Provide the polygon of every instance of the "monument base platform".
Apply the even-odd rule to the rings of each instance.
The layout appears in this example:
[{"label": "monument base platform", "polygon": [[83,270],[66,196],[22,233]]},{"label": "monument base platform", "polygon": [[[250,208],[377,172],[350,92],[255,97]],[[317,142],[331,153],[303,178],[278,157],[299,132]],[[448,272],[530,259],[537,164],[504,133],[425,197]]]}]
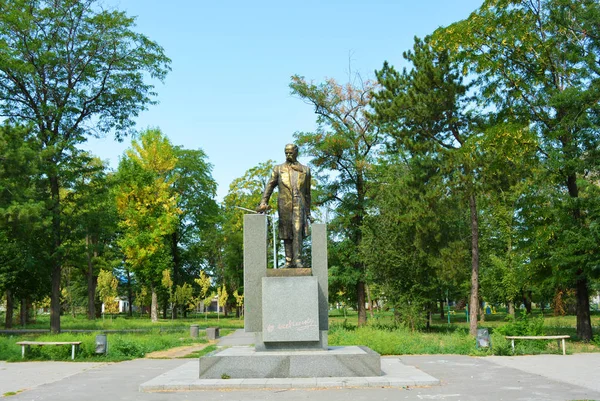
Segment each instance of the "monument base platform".
[{"label": "monument base platform", "polygon": [[325,377],[372,377],[381,375],[381,364],[380,355],[367,347],[359,346],[348,346],[344,347],[331,347],[327,350],[293,351],[257,351],[252,347],[235,347],[229,348],[209,354],[200,358],[200,371],[199,378],[204,379],[243,378],[302,378]]},{"label": "monument base platform", "polygon": [[260,390],[319,389],[366,388],[375,389],[384,387],[399,388],[409,388],[413,386],[431,386],[440,385],[440,381],[426,373],[412,366],[403,364],[400,358],[396,357],[381,357],[381,364],[382,375],[369,377],[330,377],[292,378],[208,379],[198,379],[198,361],[187,362],[173,369],[159,375],[140,385],[139,390],[143,392],[163,392],[222,390]]}]

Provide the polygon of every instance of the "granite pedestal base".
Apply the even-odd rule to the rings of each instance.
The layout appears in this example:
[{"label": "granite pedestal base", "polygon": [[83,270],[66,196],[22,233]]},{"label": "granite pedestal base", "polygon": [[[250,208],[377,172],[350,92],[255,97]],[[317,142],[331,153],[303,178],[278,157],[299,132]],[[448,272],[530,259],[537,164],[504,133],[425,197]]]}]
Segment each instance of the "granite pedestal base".
[{"label": "granite pedestal base", "polygon": [[347,346],[345,347],[331,347],[327,350],[301,351],[278,351],[258,352],[252,347],[234,347],[215,352],[200,358],[200,379],[240,378],[302,378],[325,377],[372,377],[381,375],[381,364],[380,355],[367,347],[359,346]]}]

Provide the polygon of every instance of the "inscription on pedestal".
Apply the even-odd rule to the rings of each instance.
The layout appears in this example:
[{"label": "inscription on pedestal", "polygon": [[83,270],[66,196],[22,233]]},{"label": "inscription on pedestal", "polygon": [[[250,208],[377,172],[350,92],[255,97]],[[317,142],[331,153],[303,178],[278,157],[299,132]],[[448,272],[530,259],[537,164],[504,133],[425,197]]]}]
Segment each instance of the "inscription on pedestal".
[{"label": "inscription on pedestal", "polygon": [[302,277],[262,277],[262,304],[263,308],[262,319],[262,340],[266,342],[319,341],[318,281],[316,277],[306,276]]}]

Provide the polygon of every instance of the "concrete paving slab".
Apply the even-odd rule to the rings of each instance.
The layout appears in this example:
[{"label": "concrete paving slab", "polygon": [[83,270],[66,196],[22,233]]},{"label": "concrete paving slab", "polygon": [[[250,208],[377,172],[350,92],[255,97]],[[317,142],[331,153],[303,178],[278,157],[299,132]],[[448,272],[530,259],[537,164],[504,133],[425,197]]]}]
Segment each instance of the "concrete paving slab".
[{"label": "concrete paving slab", "polygon": [[398,357],[387,357],[381,359],[382,372],[384,372],[383,376],[360,377],[298,378],[243,379],[198,379],[199,370],[197,361],[188,362],[156,377],[140,385],[140,392],[148,392],[181,391],[181,387],[187,384],[190,389],[235,389],[239,388],[246,389],[250,388],[255,389],[259,388],[266,389],[297,388],[364,387],[383,387],[430,386],[439,384],[439,380],[432,376],[419,370],[412,366],[405,365]]},{"label": "concrete paving slab", "polygon": [[[567,356],[559,355],[536,355],[507,357],[493,356],[483,358],[496,364],[543,376],[551,379],[584,387],[600,392],[600,354],[595,353],[591,354],[576,354]],[[596,378],[595,380],[589,380],[590,376]]]},{"label": "concrete paving slab", "polygon": [[[380,387],[373,381],[373,387],[341,387],[336,378],[317,378],[317,388],[288,388],[266,389],[242,387],[224,390],[206,385],[199,387],[190,386],[190,390],[170,391],[149,393],[139,392],[139,386],[167,372],[188,364],[190,360],[166,359],[144,359],[108,364],[67,376],[61,379],[35,387],[5,399],[13,401],[99,401],[116,400],[139,401],[187,401],[191,400],[214,401],[351,401],[398,400],[419,401],[426,400],[495,401],[518,400],[551,401],[582,400],[600,400],[600,392],[566,381],[573,380],[572,375],[565,375],[562,382],[542,375],[545,369],[552,368],[541,358],[532,358],[531,367],[539,360],[538,373],[532,373],[503,365],[484,358],[454,355],[418,355],[382,358],[399,359],[404,365],[411,366],[440,380],[440,385],[430,386],[420,386],[408,385],[404,387]],[[595,383],[599,380],[595,367],[600,366],[600,353],[582,357],[574,355],[560,356],[566,371],[575,368],[580,379],[588,383]],[[0,373],[0,387],[17,379],[17,372],[22,373],[17,363],[8,363]],[[39,377],[45,377],[59,373],[46,362],[27,362]],[[76,368],[80,363],[67,362],[69,368]],[[202,390],[200,394],[192,390]]]},{"label": "concrete paving slab", "polygon": [[245,332],[244,329],[238,329],[229,335],[221,338],[216,345],[222,347],[237,346],[244,346],[251,345],[255,343],[255,333]]},{"label": "concrete paving slab", "polygon": [[8,363],[0,360],[0,395],[10,393],[16,393],[31,389],[39,386],[61,380],[88,370],[93,369],[106,364],[103,363],[86,363],[56,362],[52,361],[31,363],[27,362]]}]

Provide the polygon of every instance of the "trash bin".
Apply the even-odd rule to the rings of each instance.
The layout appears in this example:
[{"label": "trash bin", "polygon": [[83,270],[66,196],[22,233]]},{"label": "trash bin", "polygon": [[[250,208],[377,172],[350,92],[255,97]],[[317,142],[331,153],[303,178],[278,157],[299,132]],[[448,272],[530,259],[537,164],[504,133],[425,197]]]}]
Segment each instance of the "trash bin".
[{"label": "trash bin", "polygon": [[193,338],[198,338],[199,334],[199,325],[194,325],[194,324],[190,326],[190,336]]},{"label": "trash bin", "polygon": [[99,334],[101,335],[96,335],[96,339],[95,344],[96,344],[95,349],[95,353],[98,354],[107,354],[108,349],[107,336],[104,334]]},{"label": "trash bin", "polygon": [[489,348],[491,344],[490,337],[488,329],[477,329],[476,346],[476,348]]}]

